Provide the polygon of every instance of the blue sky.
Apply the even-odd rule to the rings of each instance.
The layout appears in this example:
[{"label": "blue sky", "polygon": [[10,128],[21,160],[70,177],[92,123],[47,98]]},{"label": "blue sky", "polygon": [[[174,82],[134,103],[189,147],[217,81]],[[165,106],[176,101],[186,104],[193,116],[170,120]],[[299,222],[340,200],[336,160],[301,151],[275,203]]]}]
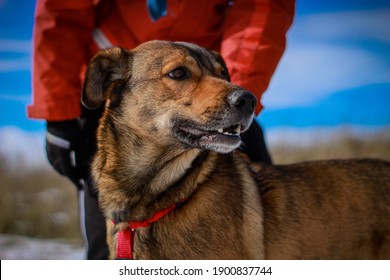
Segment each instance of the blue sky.
[{"label": "blue sky", "polygon": [[[293,127],[332,126],[343,124],[382,126],[390,124],[390,1],[364,0],[347,1],[331,0],[326,1],[306,0],[298,0],[295,22],[288,35],[288,42],[286,51],[271,82],[270,86],[263,98],[265,108],[259,119],[266,128],[289,126]],[[0,128],[6,126],[16,126],[29,131],[44,130],[44,121],[33,121],[26,119],[25,106],[31,102],[31,84],[30,79],[32,26],[33,22],[34,0],[0,0]]]},{"label": "blue sky", "polygon": [[285,54],[280,63],[269,88],[263,98],[263,102],[266,108],[259,118],[266,127],[285,126],[301,127],[316,126],[331,126],[345,124],[380,126],[390,124],[390,1],[306,1],[298,1],[297,15],[293,26],[288,35],[288,45]]}]

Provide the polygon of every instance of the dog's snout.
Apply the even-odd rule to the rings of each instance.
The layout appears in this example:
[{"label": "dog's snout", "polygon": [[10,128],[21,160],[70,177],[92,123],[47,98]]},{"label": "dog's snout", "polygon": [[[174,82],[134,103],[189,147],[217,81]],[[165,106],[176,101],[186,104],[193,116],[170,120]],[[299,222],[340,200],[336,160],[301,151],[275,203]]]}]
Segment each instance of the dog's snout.
[{"label": "dog's snout", "polygon": [[233,92],[228,96],[228,100],[229,104],[238,109],[242,111],[242,112],[253,113],[255,109],[257,101],[255,97],[251,92],[244,90],[237,90]]}]

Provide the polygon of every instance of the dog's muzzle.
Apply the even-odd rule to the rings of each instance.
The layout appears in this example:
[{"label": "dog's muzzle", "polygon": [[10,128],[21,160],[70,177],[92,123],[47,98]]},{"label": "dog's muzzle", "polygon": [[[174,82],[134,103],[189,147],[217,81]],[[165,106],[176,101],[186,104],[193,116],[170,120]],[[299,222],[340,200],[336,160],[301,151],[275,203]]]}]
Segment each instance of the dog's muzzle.
[{"label": "dog's muzzle", "polygon": [[227,153],[239,147],[241,143],[240,134],[248,129],[253,119],[255,107],[257,101],[253,94],[248,91],[241,89],[233,91],[226,96],[224,108],[217,114],[210,118],[210,120],[205,124],[196,123],[190,120],[186,120],[176,121],[174,130],[176,137],[182,142],[192,147],[216,151],[223,153]]}]

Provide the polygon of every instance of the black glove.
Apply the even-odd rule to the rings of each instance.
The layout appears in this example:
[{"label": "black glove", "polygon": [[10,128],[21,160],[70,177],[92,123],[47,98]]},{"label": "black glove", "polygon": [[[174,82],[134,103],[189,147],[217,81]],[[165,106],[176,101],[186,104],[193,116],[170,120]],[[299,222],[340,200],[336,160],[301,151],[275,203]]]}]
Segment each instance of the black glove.
[{"label": "black glove", "polygon": [[49,161],[56,171],[70,179],[76,186],[79,190],[83,188],[83,184],[88,175],[88,170],[84,158],[84,148],[83,150],[84,137],[83,132],[77,120],[71,120],[69,121],[54,122],[48,121],[47,123],[46,146],[46,152]]}]

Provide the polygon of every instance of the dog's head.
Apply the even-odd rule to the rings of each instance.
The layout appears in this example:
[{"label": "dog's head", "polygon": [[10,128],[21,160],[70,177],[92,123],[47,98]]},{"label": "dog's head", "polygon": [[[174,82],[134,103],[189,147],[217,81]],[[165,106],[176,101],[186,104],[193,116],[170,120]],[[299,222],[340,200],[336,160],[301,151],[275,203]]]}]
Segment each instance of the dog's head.
[{"label": "dog's head", "polygon": [[89,108],[99,107],[105,102],[106,114],[114,114],[119,124],[129,128],[138,134],[163,144],[181,143],[185,147],[206,149],[226,153],[231,151],[240,145],[240,133],[246,130],[252,122],[256,103],[255,97],[249,92],[231,83],[227,69],[223,60],[219,54],[188,43],[175,43],[163,41],[154,41],[143,44],[131,51],[117,47],[100,51],[91,61],[87,70],[82,95],[82,103]]}]

